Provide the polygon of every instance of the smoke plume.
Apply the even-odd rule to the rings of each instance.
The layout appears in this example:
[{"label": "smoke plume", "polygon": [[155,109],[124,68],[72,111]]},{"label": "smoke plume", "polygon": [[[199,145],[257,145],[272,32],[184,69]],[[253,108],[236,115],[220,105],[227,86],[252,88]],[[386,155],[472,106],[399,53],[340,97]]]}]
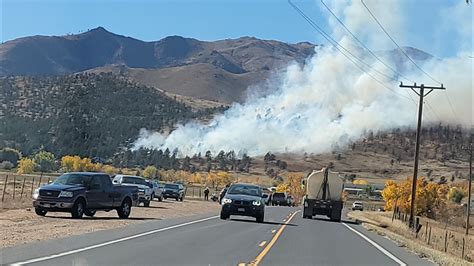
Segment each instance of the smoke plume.
[{"label": "smoke plume", "polygon": [[[381,63],[368,56],[362,49],[355,49],[358,45],[340,31],[333,20],[328,24],[334,27],[332,34],[338,39],[341,44],[373,67],[363,72],[356,67],[336,49],[327,46],[317,48],[315,56],[307,60],[304,66],[294,63],[288,66],[278,79],[271,93],[257,98],[249,98],[244,104],[235,104],[223,114],[217,116],[208,124],[193,122],[180,126],[168,135],[164,135],[144,129],[135,143],[135,148],[143,147],[159,149],[178,149],[178,156],[192,155],[209,150],[215,154],[222,150],[227,151],[233,150],[241,154],[245,153],[251,156],[263,155],[269,151],[276,153],[323,153],[342,148],[366,135],[369,131],[376,132],[399,128],[413,128],[416,124],[417,102],[418,97],[408,90],[398,88],[398,77]],[[425,108],[424,123],[438,123],[461,124],[467,127],[472,125],[473,110],[472,79],[473,73],[472,67],[471,50],[459,52],[458,56],[453,58],[440,59],[434,58],[421,66],[447,88],[452,107],[447,101],[445,92],[433,92],[426,101],[434,108]],[[360,1],[355,2],[345,7],[333,6],[338,14],[349,24],[354,25],[354,31],[364,37],[366,41],[376,47],[376,40],[369,36],[386,37],[363,25],[367,15],[360,15]],[[404,73],[409,79],[430,84],[430,80],[407,62],[404,67]],[[386,21],[395,28],[400,27],[398,21],[389,14],[390,18]],[[394,57],[383,56],[386,63],[395,66]],[[376,82],[372,77],[376,78],[397,94]],[[392,79],[382,76],[376,71],[384,73]],[[372,7],[378,4],[370,2]],[[388,10],[381,8],[375,10]]]}]

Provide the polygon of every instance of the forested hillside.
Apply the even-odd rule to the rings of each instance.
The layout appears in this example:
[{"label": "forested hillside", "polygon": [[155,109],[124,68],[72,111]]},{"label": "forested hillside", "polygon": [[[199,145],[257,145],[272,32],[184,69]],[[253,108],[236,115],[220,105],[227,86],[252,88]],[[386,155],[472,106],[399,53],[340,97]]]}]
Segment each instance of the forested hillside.
[{"label": "forested hillside", "polygon": [[152,88],[136,84],[125,79],[111,74],[79,74],[75,75],[48,77],[8,77],[0,78],[0,146],[15,147],[26,155],[31,154],[40,149],[48,150],[59,156],[69,154],[105,158],[110,157],[122,147],[127,147],[137,138],[140,128],[145,128],[166,131],[172,129],[177,123],[186,121],[190,119],[203,118],[222,108],[212,108],[199,111],[192,111],[190,107]]}]

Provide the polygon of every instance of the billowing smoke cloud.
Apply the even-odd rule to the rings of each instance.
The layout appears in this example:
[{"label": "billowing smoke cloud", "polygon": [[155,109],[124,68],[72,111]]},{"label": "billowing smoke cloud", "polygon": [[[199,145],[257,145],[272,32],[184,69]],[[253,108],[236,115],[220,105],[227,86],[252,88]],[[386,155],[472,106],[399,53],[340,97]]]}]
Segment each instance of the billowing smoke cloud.
[{"label": "billowing smoke cloud", "polygon": [[[277,153],[282,152],[299,153],[303,152],[324,153],[358,140],[370,131],[375,132],[393,129],[414,127],[417,109],[415,102],[408,97],[409,91],[398,88],[398,81],[381,76],[373,71],[367,70],[364,74],[334,48],[326,47],[317,49],[316,55],[303,66],[292,64],[282,74],[272,93],[258,98],[251,98],[242,104],[235,104],[222,115],[218,115],[208,124],[193,122],[180,126],[167,136],[154,132],[142,130],[134,148],[143,147],[172,150],[177,149],[180,156],[204,153],[209,150],[215,154],[221,150],[228,151],[233,150],[241,154],[246,153],[251,156],[262,155],[269,151]],[[444,93],[439,92],[431,94],[427,100],[436,111],[435,115],[430,109],[426,109],[425,122],[461,123],[465,126],[471,126],[473,114],[472,103],[472,62],[466,54],[460,54],[458,58],[442,59],[434,59],[423,66],[432,75],[443,82],[448,89],[457,117],[453,115]],[[363,54],[360,50],[354,48],[352,52],[371,64],[373,68],[390,76],[394,76],[384,65]],[[356,25],[356,19],[350,13],[357,13],[352,5],[345,9],[337,9],[346,19]],[[408,68],[407,76],[414,80],[427,80],[420,73]],[[341,45],[348,47],[357,47],[348,38],[339,32]],[[372,79],[371,75],[399,92],[395,94]]]}]

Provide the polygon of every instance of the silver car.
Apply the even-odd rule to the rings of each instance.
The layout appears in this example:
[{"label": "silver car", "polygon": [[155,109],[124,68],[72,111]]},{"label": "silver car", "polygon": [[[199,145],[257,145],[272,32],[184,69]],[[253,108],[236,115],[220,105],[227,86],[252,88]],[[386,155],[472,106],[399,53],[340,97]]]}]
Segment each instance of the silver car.
[{"label": "silver car", "polygon": [[164,185],[154,180],[147,180],[147,182],[150,188],[153,190],[151,199],[157,198],[160,202],[163,200],[163,195]]},{"label": "silver car", "polygon": [[119,184],[125,186],[136,186],[138,189],[138,204],[143,203],[145,207],[149,207],[152,197],[153,189],[151,189],[144,178],[138,176],[124,175],[116,175],[113,180],[113,184]]}]

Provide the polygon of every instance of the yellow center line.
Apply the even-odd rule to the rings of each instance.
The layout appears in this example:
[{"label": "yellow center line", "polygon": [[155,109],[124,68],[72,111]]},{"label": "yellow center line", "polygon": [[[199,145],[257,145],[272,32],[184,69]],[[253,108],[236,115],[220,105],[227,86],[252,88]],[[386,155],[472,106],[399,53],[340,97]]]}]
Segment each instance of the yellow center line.
[{"label": "yellow center line", "polygon": [[239,263],[238,266],[246,266],[246,263]]},{"label": "yellow center line", "polygon": [[261,247],[263,247],[267,242],[266,241],[262,241],[259,245]]},{"label": "yellow center line", "polygon": [[273,235],[276,231],[276,229],[274,229],[270,232],[272,232]]},{"label": "yellow center line", "polygon": [[283,231],[288,224],[299,211],[300,213],[300,210],[299,210],[295,212],[294,212],[286,222],[282,225],[274,236],[269,243],[265,247],[262,251],[249,265],[256,266],[258,266],[269,251],[276,242],[281,235]]}]

